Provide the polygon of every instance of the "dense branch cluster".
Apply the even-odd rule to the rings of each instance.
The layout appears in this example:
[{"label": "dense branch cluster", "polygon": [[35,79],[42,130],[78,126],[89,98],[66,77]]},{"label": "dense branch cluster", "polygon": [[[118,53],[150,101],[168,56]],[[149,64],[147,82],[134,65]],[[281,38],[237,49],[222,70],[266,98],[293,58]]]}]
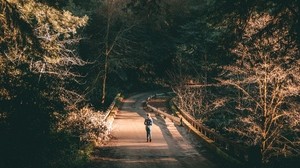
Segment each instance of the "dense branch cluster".
[{"label": "dense branch cluster", "polygon": [[174,85],[173,90],[176,94],[178,98],[178,106],[183,110],[189,112],[193,116],[197,118],[203,119],[208,110],[206,106],[205,99],[204,88],[198,87],[200,88],[193,88],[186,86],[184,84],[182,85],[175,86]]},{"label": "dense branch cluster", "polygon": [[[207,23],[214,23],[205,27],[212,34],[216,33],[214,39],[200,34],[202,31],[190,33],[202,40],[201,41],[193,40],[194,49],[203,47],[201,51],[184,52],[188,60],[192,60],[195,54],[199,59],[207,54],[212,56],[216,53],[221,54],[225,65],[218,63],[222,71],[217,78],[208,78],[211,84],[204,83],[194,87],[186,82],[185,78],[179,77],[177,81],[177,86],[173,88],[179,99],[178,103],[181,108],[192,114],[205,124],[221,132],[226,136],[242,143],[259,148],[262,162],[267,163],[276,157],[299,156],[300,152],[299,123],[300,67],[299,37],[297,28],[299,17],[299,8],[295,2],[287,4],[277,2],[241,1],[237,2],[221,1],[215,4],[216,8],[211,9],[220,13],[210,16]],[[216,47],[214,52],[209,50],[209,42],[202,44],[204,40],[218,42],[222,49]],[[188,73],[188,75],[199,73],[195,80],[203,81],[199,76],[207,76],[207,71],[201,71],[201,66],[196,73]],[[195,30],[190,28],[194,24],[187,24],[185,28]],[[195,67],[183,66],[189,70]],[[199,18],[199,23],[194,25],[202,26]],[[218,53],[218,49],[224,51],[224,53]],[[225,63],[227,57],[231,60]],[[178,70],[181,76],[180,64]],[[187,42],[182,45],[187,47]],[[243,6],[243,10],[238,9]]]},{"label": "dense branch cluster", "polygon": [[[74,67],[82,66],[87,63],[77,56],[75,46],[80,39],[76,36],[76,30],[87,23],[87,17],[82,18],[73,16],[70,12],[58,10],[32,0],[22,1],[6,1],[2,0],[0,20],[1,22],[1,34],[0,38],[1,56],[0,60],[1,66],[1,76],[10,76],[14,78],[27,76],[26,75],[25,71],[39,75],[39,81],[41,77],[59,79],[57,82],[58,87],[62,87],[63,80],[77,80],[81,75],[74,70]],[[3,90],[7,90],[9,88],[2,88]]]},{"label": "dense branch cluster", "polygon": [[38,61],[31,61],[30,67],[32,71],[37,73],[53,75],[58,77],[62,79],[67,78],[74,78],[80,76],[71,70],[71,66],[82,66],[86,64],[86,63],[78,57],[74,46],[78,43],[80,39],[76,35],[77,29],[85,25],[87,21],[87,17],[80,18],[73,16],[70,12],[66,11],[59,11],[53,8],[48,7],[34,1],[29,1],[21,7],[18,8],[22,14],[22,18],[29,23],[36,22],[35,26],[34,33],[43,49],[43,59]]},{"label": "dense branch cluster", "polygon": [[239,90],[241,98],[238,103],[238,109],[244,111],[244,115],[239,116],[236,120],[236,125],[227,129],[231,132],[235,132],[242,137],[250,138],[245,141],[253,145],[261,146],[262,158],[265,163],[273,156],[299,154],[299,149],[297,133],[291,125],[297,121],[300,107],[295,99],[300,93],[300,78],[299,50],[296,44],[296,41],[291,38],[290,25],[274,28],[274,25],[278,25],[287,20],[282,20],[283,15],[292,16],[291,11],[286,10],[275,16],[268,13],[262,13],[252,12],[247,20],[242,39],[236,45],[231,51],[238,57],[236,64],[223,67],[226,73],[221,81],[224,84],[228,84]]},{"label": "dense branch cluster", "polygon": [[109,133],[110,135],[109,129],[107,124],[104,120],[104,115],[98,111],[96,111],[89,107],[85,107],[77,111],[71,112],[69,113],[65,116],[61,116],[59,117],[60,121],[58,125],[57,129],[60,130],[66,131],[70,133],[74,136],[79,137],[82,142],[92,142],[96,144],[96,145],[100,145],[102,144],[109,139]]}]

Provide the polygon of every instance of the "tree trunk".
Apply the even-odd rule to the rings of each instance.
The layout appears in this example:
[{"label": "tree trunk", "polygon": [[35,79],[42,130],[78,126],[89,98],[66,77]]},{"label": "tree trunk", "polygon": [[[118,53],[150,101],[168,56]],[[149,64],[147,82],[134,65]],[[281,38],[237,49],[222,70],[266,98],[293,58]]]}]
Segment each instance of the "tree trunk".
[{"label": "tree trunk", "polygon": [[108,56],[106,53],[105,58],[104,73],[103,81],[102,86],[102,96],[101,103],[103,104],[105,103],[106,93],[106,85],[107,81],[108,69]]}]

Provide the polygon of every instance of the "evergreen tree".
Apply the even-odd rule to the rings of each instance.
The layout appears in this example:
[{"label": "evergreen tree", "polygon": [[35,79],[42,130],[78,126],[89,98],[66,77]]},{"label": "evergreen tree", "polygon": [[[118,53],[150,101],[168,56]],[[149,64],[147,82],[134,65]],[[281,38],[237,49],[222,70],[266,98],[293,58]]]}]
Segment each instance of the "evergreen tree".
[{"label": "evergreen tree", "polygon": [[69,11],[62,11],[44,4],[31,0],[21,1],[1,0],[0,9],[0,92],[1,153],[1,167],[41,167],[62,166],[64,163],[69,164],[73,162],[65,157],[66,161],[59,160],[58,158],[63,156],[57,154],[66,148],[66,153],[75,160],[74,154],[72,154],[74,147],[58,147],[64,143],[68,146],[63,136],[59,143],[59,135],[53,130],[54,122],[53,118],[54,112],[63,112],[67,106],[71,105],[69,92],[66,85],[77,78],[79,74],[73,71],[74,66],[81,66],[86,63],[76,56],[75,44],[79,41],[76,35],[77,29],[85,25],[87,21],[87,17],[79,17],[73,16]]}]

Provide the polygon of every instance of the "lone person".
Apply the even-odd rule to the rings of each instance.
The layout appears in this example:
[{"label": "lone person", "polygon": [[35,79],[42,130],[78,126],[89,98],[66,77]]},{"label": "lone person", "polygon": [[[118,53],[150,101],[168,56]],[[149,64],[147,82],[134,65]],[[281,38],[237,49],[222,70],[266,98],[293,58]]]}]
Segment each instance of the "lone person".
[{"label": "lone person", "polygon": [[151,127],[153,123],[153,121],[149,113],[147,113],[147,117],[144,122],[144,123],[146,130],[146,134],[147,142],[150,141],[151,143],[152,139],[151,132]]}]

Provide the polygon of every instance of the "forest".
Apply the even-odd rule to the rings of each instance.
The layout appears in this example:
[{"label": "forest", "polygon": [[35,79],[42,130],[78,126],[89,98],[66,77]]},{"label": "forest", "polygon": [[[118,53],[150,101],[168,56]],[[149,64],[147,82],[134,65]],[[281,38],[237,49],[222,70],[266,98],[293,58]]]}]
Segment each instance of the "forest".
[{"label": "forest", "polygon": [[[146,91],[167,89],[175,92],[177,105],[192,115],[201,123],[230,139],[258,149],[263,167],[273,167],[282,162],[299,165],[300,147],[300,4],[298,0],[145,0],[1,0],[0,7],[0,161],[0,167],[11,168],[65,168],[84,167],[89,160],[89,156],[93,149],[92,141],[103,141],[107,138],[106,129],[101,120],[97,125],[90,124],[87,118],[99,116],[101,111],[105,111],[117,93],[127,94]],[[84,134],[97,128],[102,129],[90,134]]]}]

